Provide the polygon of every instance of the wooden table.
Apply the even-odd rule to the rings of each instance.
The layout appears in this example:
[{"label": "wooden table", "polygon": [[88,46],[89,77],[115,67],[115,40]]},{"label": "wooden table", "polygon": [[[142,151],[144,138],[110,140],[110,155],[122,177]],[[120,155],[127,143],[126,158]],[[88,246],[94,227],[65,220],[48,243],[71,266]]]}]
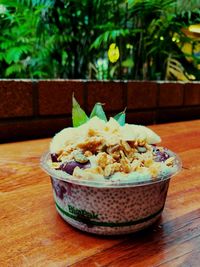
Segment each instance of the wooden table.
[{"label": "wooden table", "polygon": [[183,122],[151,126],[162,138],[162,145],[166,146],[179,154],[183,162],[183,171],[171,180],[165,208],[162,217],[158,223],[149,229],[136,234],[117,237],[111,237],[97,236],[78,231],[63,221],[55,209],[49,177],[39,168],[39,161],[41,154],[48,149],[49,139],[37,140],[4,144],[0,145],[0,267],[15,266],[48,266],[52,267],[69,266],[139,266],[143,267],[150,266],[185,266],[200,266],[200,120],[195,121]]}]

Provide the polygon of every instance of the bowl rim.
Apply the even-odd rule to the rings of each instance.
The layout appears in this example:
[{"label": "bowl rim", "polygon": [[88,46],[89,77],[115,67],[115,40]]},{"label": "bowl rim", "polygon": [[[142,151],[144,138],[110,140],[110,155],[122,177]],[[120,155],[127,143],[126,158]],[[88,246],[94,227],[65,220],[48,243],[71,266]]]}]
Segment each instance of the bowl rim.
[{"label": "bowl rim", "polygon": [[176,164],[176,168],[174,172],[163,176],[158,177],[154,180],[134,181],[130,181],[130,178],[126,180],[122,181],[115,181],[107,179],[103,180],[95,180],[78,178],[66,173],[61,170],[55,170],[50,167],[47,163],[50,159],[50,151],[47,151],[41,156],[40,161],[40,167],[51,177],[55,179],[61,180],[61,181],[84,186],[102,188],[123,188],[132,187],[145,186],[154,184],[162,182],[168,180],[172,177],[180,172],[182,168],[182,163],[180,157],[175,153],[168,149],[167,148],[167,152],[172,156],[175,157]]}]

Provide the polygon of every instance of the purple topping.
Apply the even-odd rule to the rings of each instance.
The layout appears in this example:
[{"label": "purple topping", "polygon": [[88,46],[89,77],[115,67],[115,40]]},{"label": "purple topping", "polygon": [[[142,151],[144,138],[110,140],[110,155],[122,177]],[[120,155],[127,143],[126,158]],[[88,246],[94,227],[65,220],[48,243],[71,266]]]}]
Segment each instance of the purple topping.
[{"label": "purple topping", "polygon": [[86,163],[80,163],[75,161],[71,161],[69,162],[64,162],[64,163],[60,165],[59,169],[71,175],[73,174],[74,168],[78,166],[79,168],[84,169],[89,168],[91,165],[89,161]]},{"label": "purple topping", "polygon": [[51,157],[52,162],[59,162],[58,158],[58,154],[54,153],[53,154],[52,152]]},{"label": "purple topping", "polygon": [[155,146],[153,150],[154,156],[154,161],[159,162],[163,162],[167,160],[170,156],[166,151],[165,149],[160,150],[156,147]]}]

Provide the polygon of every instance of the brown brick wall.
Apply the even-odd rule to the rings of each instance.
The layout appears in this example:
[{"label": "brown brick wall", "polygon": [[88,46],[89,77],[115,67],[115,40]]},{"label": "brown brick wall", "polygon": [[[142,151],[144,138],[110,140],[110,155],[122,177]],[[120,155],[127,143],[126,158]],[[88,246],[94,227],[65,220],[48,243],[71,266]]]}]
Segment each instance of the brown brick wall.
[{"label": "brown brick wall", "polygon": [[33,116],[33,93],[32,82],[30,81],[0,81],[0,118],[22,117]]},{"label": "brown brick wall", "polygon": [[92,109],[93,105],[97,102],[105,103],[105,109],[108,116],[112,116],[127,107],[127,122],[141,124],[151,124],[185,120],[200,119],[200,83],[157,82],[137,81],[122,81],[104,82],[92,81],[70,80],[43,80],[39,81],[23,80],[0,80],[0,142],[6,142],[51,136],[63,128],[71,125],[71,99],[73,91],[76,98],[84,109],[88,112]]},{"label": "brown brick wall", "polygon": [[84,104],[84,82],[78,81],[70,81],[66,82],[61,80],[62,81],[52,81],[48,80],[46,81],[40,81],[38,84],[38,92],[39,114],[42,115],[57,115],[70,114],[71,112],[71,105],[72,101],[71,100],[73,91],[76,97],[76,98],[82,107]]},{"label": "brown brick wall", "polygon": [[167,82],[169,83],[160,83],[159,86],[159,98],[158,96],[159,102],[158,100],[159,107],[176,107],[181,106],[183,105],[184,93],[184,84],[182,83],[171,83]]},{"label": "brown brick wall", "polygon": [[133,109],[143,109],[156,108],[157,104],[158,88],[158,84],[154,82],[142,82],[144,81],[138,82],[133,82],[129,81],[127,85],[127,104],[128,108]]}]

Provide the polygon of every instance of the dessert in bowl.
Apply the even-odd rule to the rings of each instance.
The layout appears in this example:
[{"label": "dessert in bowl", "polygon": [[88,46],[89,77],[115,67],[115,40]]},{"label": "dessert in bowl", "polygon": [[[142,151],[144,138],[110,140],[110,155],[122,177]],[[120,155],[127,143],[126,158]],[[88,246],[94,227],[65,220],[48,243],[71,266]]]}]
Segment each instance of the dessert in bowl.
[{"label": "dessert in bowl", "polygon": [[84,231],[97,234],[109,235],[130,233],[138,231],[147,227],[154,223],[160,216],[164,207],[170,179],[175,174],[181,170],[181,162],[178,156],[170,150],[157,145],[161,140],[159,136],[150,129],[144,126],[124,123],[125,113],[123,112],[112,118],[107,121],[103,112],[101,105],[97,105],[93,110],[92,115],[89,119],[84,113],[80,116],[82,110],[79,106],[74,108],[73,115],[75,117],[75,111],[79,111],[79,120],[86,118],[82,122],[74,127],[69,127],[56,134],[52,140],[50,146],[50,151],[44,154],[41,159],[41,166],[51,177],[54,198],[57,211],[65,221],[77,228]]}]

